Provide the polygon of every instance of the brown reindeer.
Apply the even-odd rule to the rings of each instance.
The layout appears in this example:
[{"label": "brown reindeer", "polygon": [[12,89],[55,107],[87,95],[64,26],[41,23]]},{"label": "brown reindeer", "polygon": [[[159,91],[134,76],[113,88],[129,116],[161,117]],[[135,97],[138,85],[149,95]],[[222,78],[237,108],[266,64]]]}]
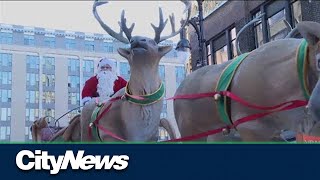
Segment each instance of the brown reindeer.
[{"label": "brown reindeer", "polygon": [[[117,92],[113,97],[123,96],[122,100],[118,100],[112,103],[111,109],[103,116],[99,122],[99,126],[128,141],[157,141],[158,135],[158,129],[160,124],[166,128],[169,128],[169,123],[164,120],[160,121],[160,115],[162,108],[164,91],[164,87],[160,78],[158,71],[159,62],[162,57],[173,48],[170,46],[158,46],[159,43],[178,34],[185,27],[187,20],[179,30],[175,31],[175,22],[174,15],[169,16],[172,29],[172,33],[167,36],[161,37],[161,34],[168,20],[164,21],[161,8],[159,8],[159,27],[151,24],[155,32],[154,39],[141,36],[131,36],[134,26],[134,22],[129,29],[126,25],[126,20],[124,16],[124,11],[122,11],[121,20],[119,24],[121,28],[120,33],[116,33],[103,22],[97,12],[97,7],[108,2],[95,2],[93,6],[93,13],[103,29],[110,35],[121,42],[126,44],[130,44],[130,48],[126,49],[122,48],[117,49],[119,54],[128,60],[130,66],[131,74],[127,87]],[[90,123],[93,110],[97,107],[95,103],[87,103],[82,111],[81,118],[81,133],[82,141],[87,141],[91,140],[96,141],[102,140],[103,141],[117,141],[114,136],[109,135],[97,125]],[[187,19],[190,17],[190,1],[183,1],[188,12]],[[89,134],[89,131],[94,132],[98,131],[99,137],[94,137]],[[111,102],[107,102],[100,111],[98,115],[106,109]],[[126,39],[123,35],[123,32],[126,36]]]}]

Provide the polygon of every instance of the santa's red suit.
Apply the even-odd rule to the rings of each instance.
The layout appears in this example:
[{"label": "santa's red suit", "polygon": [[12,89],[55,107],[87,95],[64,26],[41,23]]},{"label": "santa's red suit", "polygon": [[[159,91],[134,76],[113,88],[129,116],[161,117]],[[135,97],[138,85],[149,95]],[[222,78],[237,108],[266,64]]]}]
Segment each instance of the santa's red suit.
[{"label": "santa's red suit", "polygon": [[[97,91],[98,80],[97,76],[94,76],[87,80],[83,88],[82,93],[82,99],[86,97],[98,97],[99,95]],[[114,84],[113,89],[114,93],[115,93],[121,89],[126,86],[127,82],[127,81],[122,78],[119,76],[118,75],[118,79],[114,81]]]}]

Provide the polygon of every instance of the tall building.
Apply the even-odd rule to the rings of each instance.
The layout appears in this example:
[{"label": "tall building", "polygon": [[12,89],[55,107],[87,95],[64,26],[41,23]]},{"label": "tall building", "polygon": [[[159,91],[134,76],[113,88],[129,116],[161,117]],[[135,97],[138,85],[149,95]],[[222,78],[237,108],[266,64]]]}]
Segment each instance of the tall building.
[{"label": "tall building", "polygon": [[[6,24],[0,24],[0,101],[0,141],[31,141],[31,136],[30,127],[37,118],[45,116],[51,116],[57,119],[70,110],[76,109],[59,120],[59,126],[66,126],[70,118],[79,112],[76,108],[80,106],[80,97],[85,81],[96,73],[96,67],[99,59],[106,56],[115,60],[118,74],[128,80],[130,75],[130,68],[127,60],[120,56],[117,52],[117,48],[122,47],[127,47],[127,45],[121,43],[108,35],[66,31]],[[173,50],[161,59],[159,70],[162,79],[165,83],[166,91],[166,97],[172,97],[176,89],[185,76],[184,65],[179,63],[176,50]],[[173,107],[172,101],[165,101],[163,105],[163,110],[160,117],[166,117],[171,120],[174,120]],[[160,140],[165,140],[168,134],[162,129],[160,129]],[[172,41],[166,41],[161,44],[176,46]]]},{"label": "tall building", "polygon": [[[226,1],[221,1],[208,15],[204,16],[204,28],[203,33],[205,41],[205,58],[208,65],[219,64],[232,59],[238,55],[236,47],[236,38],[241,29],[254,18],[262,14],[264,14],[260,21],[245,29],[239,37],[239,45],[242,53],[251,51],[270,41],[284,38],[290,31],[288,25],[294,28],[298,22],[305,21],[311,21],[320,22],[320,1],[311,0],[307,1],[299,0],[283,0],[279,1],[271,0],[249,1],[235,1],[230,0]],[[197,60],[200,58],[197,34],[194,29],[189,27],[188,31],[188,35],[191,45],[192,70],[197,70]]]}]

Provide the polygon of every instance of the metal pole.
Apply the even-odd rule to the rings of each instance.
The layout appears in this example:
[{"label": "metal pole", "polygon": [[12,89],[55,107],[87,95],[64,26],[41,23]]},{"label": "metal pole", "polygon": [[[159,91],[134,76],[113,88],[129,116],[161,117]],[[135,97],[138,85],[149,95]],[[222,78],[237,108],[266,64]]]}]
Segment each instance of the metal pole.
[{"label": "metal pole", "polygon": [[208,65],[207,64],[207,63],[204,57],[204,46],[203,29],[203,9],[202,4],[203,0],[197,0],[198,4],[199,14],[199,36],[200,34],[199,50],[200,55],[201,67]]}]

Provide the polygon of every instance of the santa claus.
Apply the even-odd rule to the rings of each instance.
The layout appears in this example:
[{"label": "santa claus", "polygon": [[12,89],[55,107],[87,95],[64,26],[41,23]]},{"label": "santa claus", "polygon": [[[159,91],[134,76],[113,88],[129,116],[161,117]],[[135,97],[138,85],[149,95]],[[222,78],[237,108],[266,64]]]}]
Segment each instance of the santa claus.
[{"label": "santa claus", "polygon": [[83,105],[91,100],[96,97],[99,97],[99,101],[106,101],[115,93],[127,85],[127,81],[122,78],[116,74],[115,62],[109,59],[105,58],[104,58],[99,61],[97,68],[98,68],[98,70],[97,75],[96,75],[92,77],[86,81],[82,91],[82,101]]}]

